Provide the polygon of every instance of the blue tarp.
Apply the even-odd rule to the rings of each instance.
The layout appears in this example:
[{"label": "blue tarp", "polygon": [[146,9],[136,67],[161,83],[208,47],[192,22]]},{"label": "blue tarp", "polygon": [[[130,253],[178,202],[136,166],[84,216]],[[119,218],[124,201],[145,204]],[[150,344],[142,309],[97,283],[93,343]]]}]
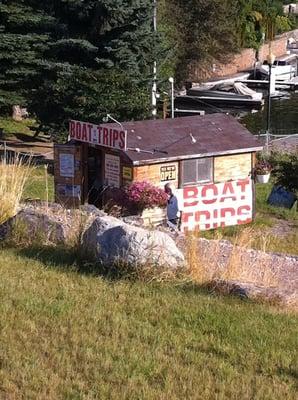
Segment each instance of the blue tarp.
[{"label": "blue tarp", "polygon": [[287,191],[287,190],[280,186],[274,186],[272,190],[270,195],[267,201],[270,205],[275,206],[291,209],[295,203],[297,199],[296,195],[291,192]]}]

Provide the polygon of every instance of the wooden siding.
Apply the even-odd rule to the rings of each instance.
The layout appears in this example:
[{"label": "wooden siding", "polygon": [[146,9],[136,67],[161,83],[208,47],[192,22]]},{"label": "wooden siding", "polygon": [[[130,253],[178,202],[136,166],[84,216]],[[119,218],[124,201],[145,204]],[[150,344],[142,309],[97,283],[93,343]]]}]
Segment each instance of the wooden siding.
[{"label": "wooden siding", "polygon": [[214,182],[222,182],[231,180],[242,179],[246,178],[251,172],[252,168],[252,157],[251,153],[244,153],[246,154],[231,155],[227,156],[215,157],[214,160]]},{"label": "wooden siding", "polygon": [[[134,167],[134,181],[147,181],[159,187],[163,188],[166,183],[169,182],[173,183],[178,188],[179,173],[179,169],[178,162],[173,162],[171,163],[167,163],[150,165],[137,167]],[[169,179],[171,180],[164,179],[166,173],[171,174],[172,172],[172,176],[175,176],[175,179]],[[167,172],[166,170],[169,166],[169,171]],[[171,171],[171,167],[176,170]]]}]

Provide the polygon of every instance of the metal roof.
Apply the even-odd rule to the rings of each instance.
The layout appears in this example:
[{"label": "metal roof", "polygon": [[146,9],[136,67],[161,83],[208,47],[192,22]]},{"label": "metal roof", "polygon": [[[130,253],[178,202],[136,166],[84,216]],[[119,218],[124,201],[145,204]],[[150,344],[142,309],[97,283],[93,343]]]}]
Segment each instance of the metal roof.
[{"label": "metal roof", "polygon": [[131,161],[136,165],[150,164],[159,162],[228,154],[232,154],[250,152],[262,150],[263,147],[260,141],[233,117],[229,115],[219,113],[210,115],[198,116],[184,117],[172,119],[166,119],[148,120],[122,123],[123,127],[127,130],[127,149],[126,154]]}]

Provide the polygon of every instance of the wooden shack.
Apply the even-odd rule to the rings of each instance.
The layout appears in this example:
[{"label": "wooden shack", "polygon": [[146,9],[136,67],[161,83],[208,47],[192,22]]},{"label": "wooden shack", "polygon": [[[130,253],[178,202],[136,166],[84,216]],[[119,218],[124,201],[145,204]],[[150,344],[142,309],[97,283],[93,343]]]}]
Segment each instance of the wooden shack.
[{"label": "wooden shack", "polygon": [[177,188],[177,195],[182,213],[182,229],[208,229],[251,222],[254,212],[254,183],[252,175],[256,152],[263,149],[258,140],[232,116],[220,114],[186,117],[162,120],[150,120],[130,122],[119,124],[114,123],[97,125],[79,121],[70,121],[69,142],[65,145],[55,145],[55,181],[56,201],[76,206],[85,203],[97,203],[107,187],[119,188],[135,181],[148,181],[161,188],[168,182],[172,182]]}]

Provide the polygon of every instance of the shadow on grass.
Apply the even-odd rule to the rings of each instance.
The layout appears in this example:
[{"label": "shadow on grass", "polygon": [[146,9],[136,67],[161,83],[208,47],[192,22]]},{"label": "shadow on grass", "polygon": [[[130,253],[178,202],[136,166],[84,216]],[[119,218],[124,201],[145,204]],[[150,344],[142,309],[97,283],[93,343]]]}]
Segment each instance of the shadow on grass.
[{"label": "shadow on grass", "polygon": [[69,271],[85,275],[98,276],[109,281],[117,281],[124,280],[134,282],[140,281],[144,282],[155,281],[154,276],[155,274],[158,279],[158,274],[153,269],[147,268],[144,274],[142,266],[128,265],[123,263],[105,264],[98,261],[92,261],[92,258],[87,256],[79,251],[61,246],[52,246],[32,245],[32,246],[14,250],[19,256],[35,260],[44,264],[46,268],[58,270],[62,272],[69,272]]},{"label": "shadow on grass", "polygon": [[16,250],[17,254],[24,257],[38,261],[46,265],[47,268],[51,268],[65,272],[66,271],[72,271],[88,275],[101,275],[100,266],[95,262],[91,262],[83,258],[81,254],[73,249],[60,246],[51,246],[33,245],[33,246],[21,248]]},{"label": "shadow on grass", "polygon": [[239,296],[231,294],[229,295],[218,292],[212,284],[200,284],[193,281],[185,274],[177,274],[168,279],[159,279],[163,275],[152,267],[143,274],[143,267],[137,268],[131,265],[105,265],[101,263],[88,260],[79,253],[70,248],[51,246],[34,245],[26,248],[14,250],[19,256],[40,262],[48,269],[58,270],[62,273],[66,273],[71,272],[89,276],[99,277],[110,282],[124,281],[133,283],[140,282],[147,284],[156,284],[176,290],[186,295],[201,295],[222,298],[228,297],[238,301],[249,300],[245,298],[239,298]]},{"label": "shadow on grass", "polygon": [[205,285],[200,285],[192,281],[187,279],[183,276],[178,275],[166,280],[158,279],[161,277],[152,266],[152,274],[143,275],[141,266],[139,270],[134,266],[122,265],[105,265],[99,262],[93,262],[87,259],[73,249],[63,247],[35,245],[28,247],[14,250],[19,256],[40,262],[47,268],[57,270],[63,273],[72,272],[84,275],[99,277],[111,282],[120,281],[141,282],[146,283],[159,284],[163,283],[168,286],[185,294],[194,294],[217,295]]}]

